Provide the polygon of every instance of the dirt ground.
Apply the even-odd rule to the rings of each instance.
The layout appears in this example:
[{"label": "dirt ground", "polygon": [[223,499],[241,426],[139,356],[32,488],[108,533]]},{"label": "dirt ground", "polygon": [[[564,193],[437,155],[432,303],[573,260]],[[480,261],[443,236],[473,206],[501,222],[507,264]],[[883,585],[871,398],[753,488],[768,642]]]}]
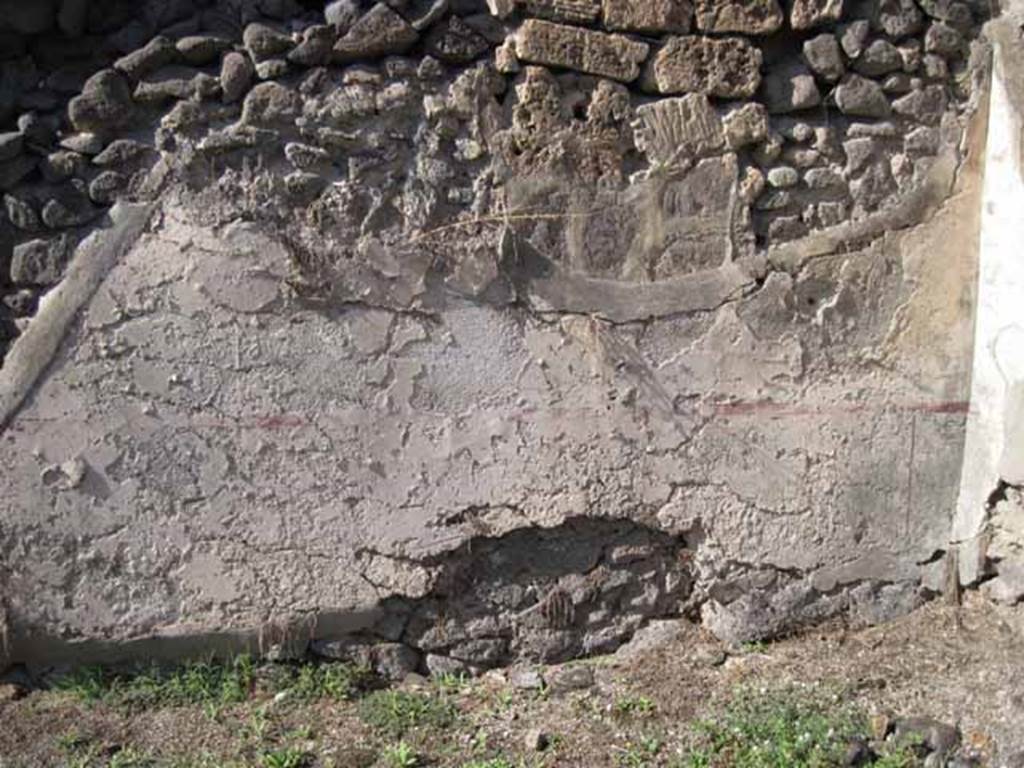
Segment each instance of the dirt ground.
[{"label": "dirt ground", "polygon": [[[871,714],[930,717],[960,727],[964,742],[989,765],[1019,765],[1009,756],[1024,749],[1024,607],[998,607],[970,593],[959,608],[935,601],[912,615],[882,626],[850,631],[841,622],[771,644],[726,649],[689,624],[663,625],[653,648],[641,648],[642,638],[616,655],[538,670],[546,683],[542,689],[528,688],[533,670],[493,671],[474,681],[441,681],[455,714],[449,726],[417,728],[399,738],[370,727],[358,701],[294,701],[281,693],[225,706],[155,706],[129,708],[106,702],[85,702],[65,692],[38,689],[17,700],[0,703],[0,767],[7,768],[37,766],[259,766],[263,768],[297,768],[301,766],[580,766],[671,766],[680,758],[693,723],[741,689],[809,685],[839,690]],[[438,682],[408,679],[402,688],[435,688]]]}]

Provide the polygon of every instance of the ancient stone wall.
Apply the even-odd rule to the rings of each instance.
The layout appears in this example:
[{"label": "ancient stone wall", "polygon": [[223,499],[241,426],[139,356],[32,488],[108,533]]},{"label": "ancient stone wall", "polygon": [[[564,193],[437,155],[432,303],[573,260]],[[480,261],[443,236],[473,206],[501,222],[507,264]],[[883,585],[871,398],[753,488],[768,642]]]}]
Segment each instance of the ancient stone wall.
[{"label": "ancient stone wall", "polygon": [[138,639],[285,630],[331,653],[361,652],[411,665],[484,667],[522,657],[553,659],[615,647],[652,616],[692,614],[727,639],[757,638],[839,614],[864,622],[905,610],[941,588],[964,431],[976,246],[985,7],[949,0],[756,0],[602,0],[340,0],[322,10],[267,0],[0,3],[0,182],[6,215],[0,222],[4,333],[11,349],[1,373],[0,574],[13,657],[114,652]]}]

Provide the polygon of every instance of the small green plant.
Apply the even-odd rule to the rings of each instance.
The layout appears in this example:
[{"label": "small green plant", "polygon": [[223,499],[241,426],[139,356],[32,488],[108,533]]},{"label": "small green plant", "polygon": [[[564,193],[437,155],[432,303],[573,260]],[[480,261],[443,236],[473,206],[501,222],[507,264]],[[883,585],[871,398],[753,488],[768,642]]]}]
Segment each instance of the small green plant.
[{"label": "small green plant", "polygon": [[306,752],[294,747],[287,747],[279,749],[264,752],[260,759],[260,764],[261,768],[301,768],[309,763],[310,755]]},{"label": "small green plant", "polygon": [[415,750],[403,740],[396,744],[385,747],[383,754],[384,761],[389,768],[414,768],[419,762],[419,758]]},{"label": "small green plant", "polygon": [[359,690],[366,686],[370,673],[366,668],[343,662],[328,662],[319,664],[306,663],[296,668],[289,680],[279,681],[277,685],[297,699],[304,701],[311,701],[320,699],[351,700]]},{"label": "small green plant", "polygon": [[625,696],[618,699],[614,705],[614,711],[619,715],[639,716],[648,715],[654,712],[655,706],[654,702],[650,698],[643,696]]},{"label": "small green plant", "polygon": [[[460,768],[518,768],[516,764],[503,757],[496,757],[491,759],[481,760],[475,760],[468,763],[464,763]],[[522,762],[518,764],[521,766]]]},{"label": "small green plant", "polygon": [[[851,741],[867,732],[867,717],[862,711],[819,688],[789,688],[772,691],[739,690],[716,717],[698,723],[695,742],[674,768],[824,768],[841,764],[846,750]],[[910,749],[897,748],[872,765],[888,768],[910,768],[918,763],[900,761],[913,760]]]},{"label": "small green plant", "polygon": [[447,728],[455,722],[457,710],[443,695],[391,690],[381,690],[372,693],[360,702],[359,712],[362,719],[371,727],[378,731],[399,739],[412,729],[424,726],[435,728]]},{"label": "small green plant", "polygon": [[466,688],[470,682],[470,678],[464,673],[445,672],[433,677],[434,683],[442,693],[455,693],[460,692]]},{"label": "small green plant", "polygon": [[646,768],[662,749],[663,743],[661,739],[653,736],[642,736],[634,742],[630,742],[618,750],[617,765],[623,768]]},{"label": "small green plant", "polygon": [[252,659],[244,655],[229,662],[199,661],[169,671],[154,667],[142,672],[128,675],[111,673],[95,667],[81,669],[59,681],[57,687],[74,697],[86,702],[104,701],[108,703],[138,707],[179,706],[192,704],[221,705],[244,701],[250,695],[254,680]]}]

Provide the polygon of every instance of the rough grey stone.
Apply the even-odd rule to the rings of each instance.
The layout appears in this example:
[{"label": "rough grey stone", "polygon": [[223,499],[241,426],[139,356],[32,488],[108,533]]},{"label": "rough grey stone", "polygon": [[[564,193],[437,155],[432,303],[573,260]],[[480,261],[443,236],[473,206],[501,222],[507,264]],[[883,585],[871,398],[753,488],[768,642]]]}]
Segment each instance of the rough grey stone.
[{"label": "rough grey stone", "polygon": [[60,146],[71,151],[86,155],[93,156],[100,153],[104,147],[104,143],[103,138],[95,134],[89,133],[78,133],[63,138],[60,143]]},{"label": "rough grey stone", "polygon": [[761,51],[744,39],[729,37],[720,39],[700,36],[670,37],[665,45],[652,56],[645,70],[642,85],[645,90],[666,94],[701,93],[722,98],[750,98],[756,91],[760,82]]},{"label": "rough grey stone", "polygon": [[877,143],[874,138],[866,137],[848,139],[842,144],[846,158],[846,173],[850,175],[857,174],[872,160],[876,157],[877,149]]},{"label": "rough grey stone", "polygon": [[655,34],[670,33],[684,34],[690,31],[693,13],[693,8],[690,0],[604,0],[602,4],[602,17],[606,28],[612,30],[643,32]]},{"label": "rough grey stone", "polygon": [[840,28],[840,43],[845,54],[851,59],[856,59],[861,53],[867,43],[868,38],[870,34],[870,25],[868,21],[862,20],[856,20]]},{"label": "rough grey stone", "polygon": [[948,58],[956,56],[961,52],[964,46],[964,40],[960,33],[952,27],[942,22],[933,22],[929,26],[924,39],[925,52],[938,54]]},{"label": "rough grey stone", "polygon": [[850,75],[844,79],[836,89],[835,94],[836,105],[845,114],[852,116],[879,118],[885,118],[891,114],[892,108],[881,87],[877,82],[857,75]]},{"label": "rough grey stone", "polygon": [[918,717],[897,719],[894,726],[894,740],[898,743],[907,743],[913,741],[919,741],[930,752],[936,752],[942,755],[950,755],[960,743],[960,731],[955,727],[930,718]]},{"label": "rough grey stone", "polygon": [[356,21],[348,31],[338,40],[333,49],[333,60],[337,63],[347,63],[361,59],[377,58],[388,55],[405,53],[418,39],[418,33],[408,22],[384,3],[377,3],[374,7]]},{"label": "rough grey stone", "polygon": [[122,128],[132,121],[134,108],[130,88],[124,78],[116,70],[108,69],[97,73],[86,82],[81,95],[71,100],[68,107],[68,117],[77,131],[107,135]]},{"label": "rough grey stone", "polygon": [[243,107],[241,122],[245,125],[261,127],[272,127],[281,123],[290,124],[301,114],[302,107],[301,100],[296,92],[275,82],[268,82],[255,85],[246,97]]},{"label": "rough grey stone", "polygon": [[466,64],[476,59],[489,50],[490,46],[487,40],[485,39],[458,17],[451,17],[444,22],[435,26],[426,36],[424,43],[426,51],[431,55],[442,61],[455,64]]},{"label": "rough grey stone", "polygon": [[21,132],[8,132],[4,133],[0,133],[0,162],[9,161],[21,153],[23,146],[23,138]]},{"label": "rough grey stone", "polygon": [[770,72],[765,78],[762,87],[762,98],[770,114],[783,114],[811,108],[821,104],[821,95],[813,76],[801,67],[795,66],[787,66]]},{"label": "rough grey stone", "polygon": [[41,159],[38,167],[45,181],[49,183],[58,183],[75,176],[81,176],[85,173],[88,163],[87,159],[81,154],[65,150],[61,150],[49,154]]},{"label": "rough grey stone", "polygon": [[845,68],[839,44],[834,34],[823,33],[803,42],[803,56],[809,67],[814,73],[826,81],[833,82],[839,79],[845,72]]},{"label": "rough grey stone", "polygon": [[138,80],[149,73],[180,60],[180,55],[173,41],[166,37],[156,36],[142,48],[126,55],[114,62],[114,68],[133,80]]},{"label": "rough grey stone", "polygon": [[770,185],[777,188],[786,188],[794,186],[799,182],[800,178],[798,171],[792,167],[784,166],[779,166],[769,170],[767,176],[767,180]]},{"label": "rough grey stone", "polygon": [[94,157],[92,162],[97,166],[108,168],[138,167],[152,161],[155,156],[155,150],[150,146],[133,139],[119,139],[108,145],[101,153]]},{"label": "rough grey stone", "polygon": [[22,198],[12,195],[4,195],[3,201],[8,220],[18,229],[29,232],[37,231],[41,225],[38,214],[30,202]]},{"label": "rough grey stone", "polygon": [[12,282],[19,285],[35,285],[46,286],[54,284],[59,281],[72,249],[72,241],[68,236],[62,235],[49,240],[37,239],[15,246],[11,263],[10,277]]},{"label": "rough grey stone", "polygon": [[509,682],[512,687],[522,690],[542,690],[545,685],[544,678],[540,672],[534,668],[515,667],[509,673]]},{"label": "rough grey stone", "polygon": [[217,61],[221,54],[231,49],[232,45],[229,40],[215,36],[207,35],[190,35],[177,40],[175,46],[184,62],[196,66],[204,66]]},{"label": "rough grey stone", "polygon": [[265,59],[276,57],[289,51],[295,45],[291,37],[265,24],[257,23],[248,24],[243,33],[243,43],[255,62],[259,62]]},{"label": "rough grey stone", "polygon": [[357,0],[335,0],[327,5],[324,10],[325,19],[328,24],[333,26],[337,32],[342,33],[347,32],[358,19],[360,15],[360,10]]},{"label": "rough grey stone", "polygon": [[898,39],[915,34],[921,30],[923,22],[923,15],[914,0],[876,0],[876,10],[874,20],[876,27],[894,39]]},{"label": "rough grey stone", "polygon": [[784,17],[777,0],[696,0],[696,27],[702,31],[713,33],[739,33],[751,35],[767,35],[775,32],[781,27]]},{"label": "rough grey stone", "polygon": [[553,693],[563,693],[590,688],[594,685],[594,673],[591,667],[584,665],[568,665],[556,669],[550,674],[549,687]]},{"label": "rough grey stone", "polygon": [[74,188],[67,188],[62,190],[44,204],[42,210],[42,219],[44,224],[51,229],[58,229],[83,225],[93,220],[101,212],[91,205],[87,195]]},{"label": "rough grey stone", "polygon": [[930,17],[946,23],[950,26],[962,33],[968,32],[972,27],[974,23],[973,13],[967,4],[956,0],[920,0],[919,4],[926,14]]},{"label": "rough grey stone", "polygon": [[649,46],[621,35],[607,33],[534,19],[529,19],[523,23],[516,34],[516,53],[520,60],[535,63],[567,68],[629,83],[640,75],[640,64],[648,57]]},{"label": "rough grey stone", "polygon": [[838,21],[841,17],[843,9],[843,0],[793,0],[790,12],[790,22],[793,30],[803,30]]},{"label": "rough grey stone", "polygon": [[323,65],[329,62],[336,37],[336,33],[331,25],[313,25],[304,31],[302,41],[287,54],[287,61],[298,65],[310,67]]},{"label": "rough grey stone", "polygon": [[723,116],[723,124],[727,142],[730,148],[737,149],[757,143],[765,139],[768,133],[768,118],[767,111],[761,103],[752,102],[739,107],[732,109]]},{"label": "rough grey stone", "polygon": [[894,101],[892,105],[893,111],[900,115],[911,118],[925,124],[932,125],[939,124],[948,104],[946,89],[940,85],[930,85],[914,91]]},{"label": "rough grey stone", "polygon": [[870,77],[877,77],[901,69],[903,65],[903,60],[898,49],[889,41],[882,39],[876,39],[865,48],[852,66],[858,73]]},{"label": "rough grey stone", "polygon": [[595,21],[601,12],[601,0],[516,0],[516,4],[521,6],[528,16],[536,16],[555,21],[576,24],[583,24]]},{"label": "rough grey stone", "polygon": [[328,152],[321,148],[296,142],[292,142],[285,145],[284,151],[288,161],[297,168],[303,170],[310,170],[322,167],[330,163],[330,156]]},{"label": "rough grey stone", "polygon": [[255,72],[252,62],[245,56],[236,52],[230,52],[223,59],[220,74],[220,82],[223,94],[224,103],[230,104],[239,100],[250,88]]},{"label": "rough grey stone", "polygon": [[108,205],[113,203],[122,189],[127,185],[127,179],[123,174],[116,171],[104,171],[98,175],[90,182],[88,191],[90,199],[95,203],[101,205]]},{"label": "rough grey stone", "polygon": [[261,80],[269,80],[281,78],[287,75],[290,69],[286,59],[272,58],[258,62],[255,66],[256,77]]}]

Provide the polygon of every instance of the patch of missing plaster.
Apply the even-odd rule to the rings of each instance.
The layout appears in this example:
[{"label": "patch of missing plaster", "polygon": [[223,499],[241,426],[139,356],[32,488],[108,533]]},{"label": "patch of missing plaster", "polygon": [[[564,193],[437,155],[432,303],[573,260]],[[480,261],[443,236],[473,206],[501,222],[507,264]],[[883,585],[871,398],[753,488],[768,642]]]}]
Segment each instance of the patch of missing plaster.
[{"label": "patch of missing plaster", "polygon": [[394,596],[382,601],[383,618],[362,638],[368,641],[398,641],[425,654],[451,658],[476,668],[494,667],[517,660],[554,662],[613,649],[629,639],[648,620],[681,614],[692,589],[691,554],[684,540],[632,521],[576,518],[550,529],[523,528],[499,537],[474,537],[454,551],[422,562],[434,575],[432,586],[422,598]]}]

